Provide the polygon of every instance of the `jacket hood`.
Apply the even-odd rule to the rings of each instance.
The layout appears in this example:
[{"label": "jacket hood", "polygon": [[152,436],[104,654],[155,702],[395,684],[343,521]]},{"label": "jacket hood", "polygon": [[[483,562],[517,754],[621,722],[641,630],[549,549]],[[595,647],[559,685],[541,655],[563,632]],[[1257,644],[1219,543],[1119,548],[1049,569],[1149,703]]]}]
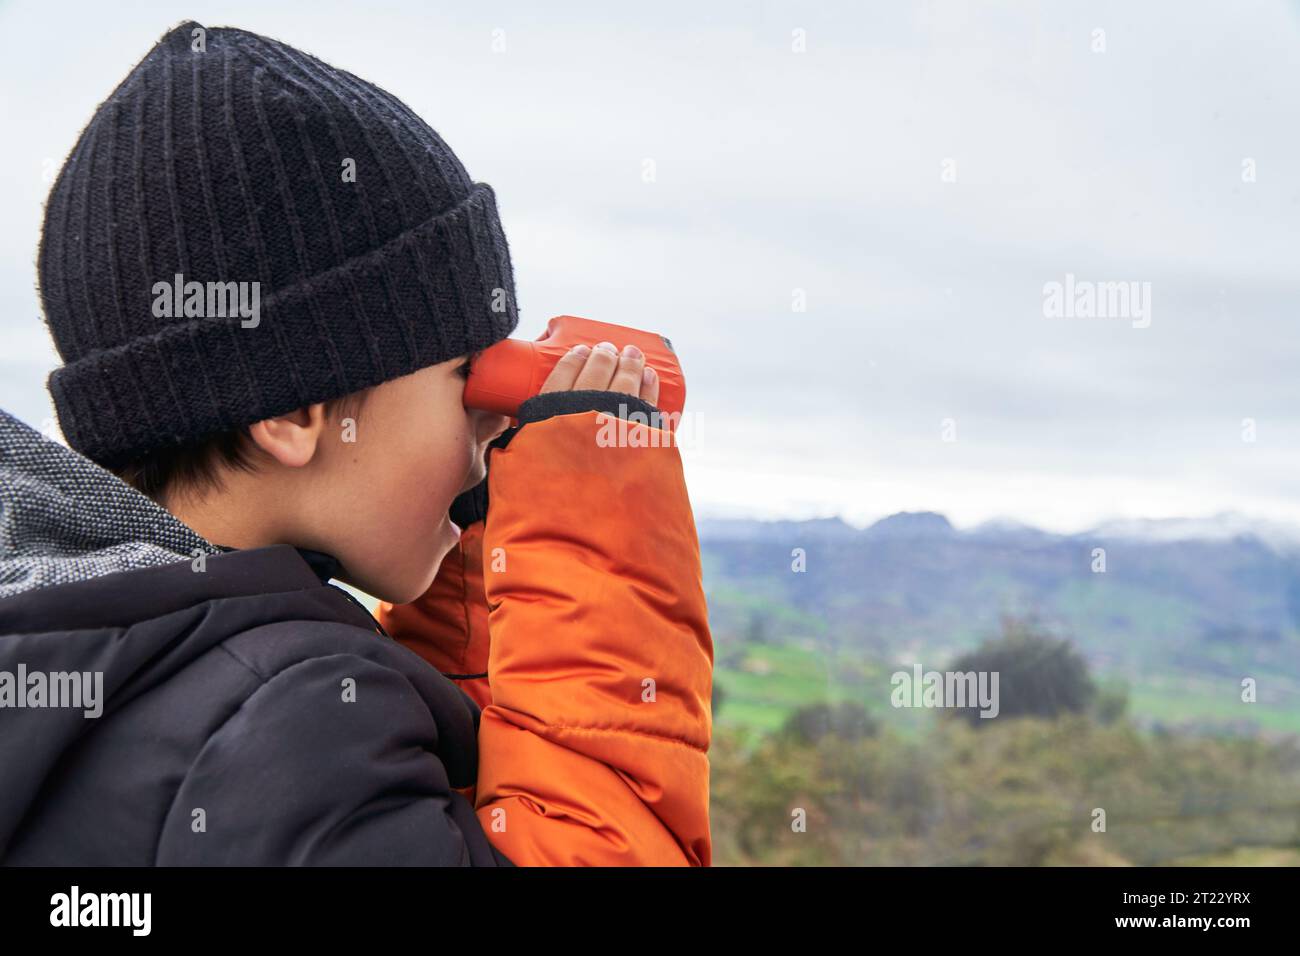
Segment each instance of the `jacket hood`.
[{"label": "jacket hood", "polygon": [[[6,782],[0,789],[0,857],[64,754],[76,746],[87,732],[156,688],[235,633],[283,621],[341,622],[372,631],[379,627],[355,599],[326,583],[338,566],[330,556],[285,544],[236,551],[212,544],[111,473],[0,411],[0,763]],[[202,713],[206,702],[200,699],[189,702]]]},{"label": "jacket hood", "polygon": [[111,472],[0,410],[0,600],[40,588],[96,578],[117,572],[164,565],[222,551]]}]

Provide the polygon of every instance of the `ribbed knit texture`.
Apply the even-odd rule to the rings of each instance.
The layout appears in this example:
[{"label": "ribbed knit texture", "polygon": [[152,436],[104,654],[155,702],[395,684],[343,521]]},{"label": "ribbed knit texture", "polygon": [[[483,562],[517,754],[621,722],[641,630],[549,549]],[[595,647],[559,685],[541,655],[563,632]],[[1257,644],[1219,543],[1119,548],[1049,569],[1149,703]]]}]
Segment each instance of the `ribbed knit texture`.
[{"label": "ribbed knit texture", "polygon": [[[188,22],[167,33],[96,111],[65,163],[48,200],[37,269],[45,317],[64,364],[48,382],[64,435],[73,448],[111,469],[164,446],[179,445],[352,392],[485,348],[512,333],[518,320],[511,260],[490,185],[474,182],[441,137],[394,95],[282,43],[234,28],[204,28],[204,51],[193,50],[195,23]],[[260,323],[250,328],[239,315],[159,318],[154,313],[155,283],[171,283],[178,272],[186,282],[260,282]],[[344,160],[355,160],[356,182],[343,181]]]}]

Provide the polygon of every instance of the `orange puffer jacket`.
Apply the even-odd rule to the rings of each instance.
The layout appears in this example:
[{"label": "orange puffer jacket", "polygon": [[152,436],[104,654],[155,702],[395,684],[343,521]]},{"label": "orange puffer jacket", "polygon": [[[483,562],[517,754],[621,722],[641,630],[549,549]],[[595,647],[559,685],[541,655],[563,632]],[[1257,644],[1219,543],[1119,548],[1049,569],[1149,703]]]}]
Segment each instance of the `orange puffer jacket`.
[{"label": "orange puffer jacket", "polygon": [[710,865],[709,762],[713,650],[702,583],[699,547],[679,454],[665,431],[626,421],[613,433],[609,414],[592,410],[532,421],[507,433],[508,443],[491,451],[487,484],[488,517],[468,525],[427,592],[409,605],[380,604],[379,618],[387,632],[461,686],[482,708],[478,734],[479,766],[476,786],[463,789],[493,845],[518,865]]}]

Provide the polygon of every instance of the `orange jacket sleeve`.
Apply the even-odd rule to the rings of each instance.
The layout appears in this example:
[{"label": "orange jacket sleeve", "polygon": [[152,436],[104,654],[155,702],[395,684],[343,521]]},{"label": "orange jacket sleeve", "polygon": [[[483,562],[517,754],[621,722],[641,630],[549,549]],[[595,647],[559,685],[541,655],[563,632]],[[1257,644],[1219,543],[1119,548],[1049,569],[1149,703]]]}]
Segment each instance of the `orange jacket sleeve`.
[{"label": "orange jacket sleeve", "polygon": [[[678,452],[661,430],[588,410],[529,423],[492,454],[489,476],[490,514],[477,542],[489,628],[479,635],[487,646],[488,685],[480,723],[476,813],[493,844],[518,865],[710,865],[708,802],[713,651],[701,578],[699,548]],[[448,636],[456,565],[416,604],[388,611],[385,627],[433,662],[415,633]],[[451,664],[466,659],[452,640],[436,659]],[[470,654],[477,650],[472,616],[466,629]],[[462,552],[468,556],[477,543],[462,537]]]}]

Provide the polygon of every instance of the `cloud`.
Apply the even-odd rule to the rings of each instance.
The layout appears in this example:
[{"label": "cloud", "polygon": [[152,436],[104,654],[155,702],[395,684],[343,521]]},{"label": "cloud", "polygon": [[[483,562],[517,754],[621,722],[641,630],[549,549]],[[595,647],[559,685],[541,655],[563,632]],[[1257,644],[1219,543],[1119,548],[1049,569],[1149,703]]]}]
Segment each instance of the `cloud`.
[{"label": "cloud", "polygon": [[[475,177],[495,185],[517,269],[523,335],[536,335],[551,315],[570,312],[669,333],[686,363],[691,407],[709,427],[685,457],[697,512],[875,515],[926,507],[972,522],[1003,513],[1068,531],[1108,517],[1232,511],[1299,517],[1290,478],[1300,464],[1300,344],[1293,330],[1300,285],[1293,259],[1300,242],[1300,68],[1296,6],[1282,2],[1224,7],[1159,4],[929,3],[920,6],[664,3],[623,12],[588,4],[539,14],[527,4],[500,4],[454,20],[412,2],[365,14],[324,5],[309,18],[256,5],[232,5],[225,21],[285,39],[401,95],[451,143]],[[23,417],[49,414],[37,384],[53,359],[25,333],[37,312],[32,286],[42,158],[66,152],[91,109],[175,17],[160,4],[133,6],[110,24],[27,6],[0,8],[0,67],[14,188],[0,197],[0,273],[9,364],[39,370],[13,376],[3,399]],[[1069,273],[1084,279],[1151,282],[1152,324],[1044,317],[1041,288]],[[792,30],[806,30],[807,53],[791,52]],[[943,419],[956,420],[957,442],[940,440]],[[1258,422],[1255,442],[1241,441],[1245,418]],[[42,96],[15,95],[39,75]],[[1095,29],[1105,30],[1105,53],[1093,52]]]}]

